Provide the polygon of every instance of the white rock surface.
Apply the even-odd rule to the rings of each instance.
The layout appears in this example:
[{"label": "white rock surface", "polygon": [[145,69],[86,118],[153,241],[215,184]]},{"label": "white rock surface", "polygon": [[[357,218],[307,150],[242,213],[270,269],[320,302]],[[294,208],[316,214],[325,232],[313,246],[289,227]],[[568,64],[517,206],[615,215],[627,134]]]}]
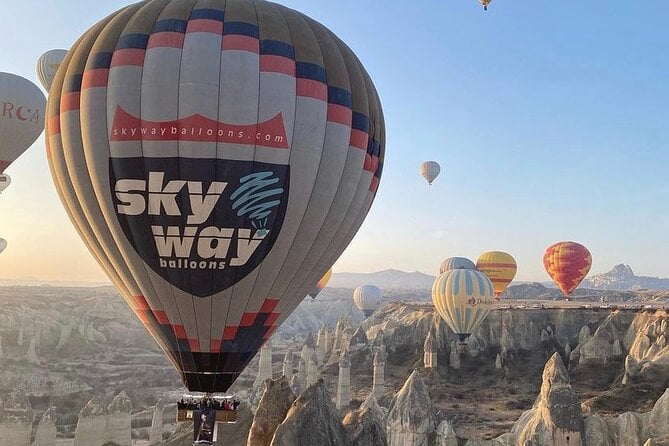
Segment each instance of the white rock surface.
[{"label": "white rock surface", "polygon": [[387,440],[389,446],[428,446],[428,436],[435,430],[436,422],[433,409],[427,389],[420,375],[414,370],[401,389],[394,397],[385,420]]}]

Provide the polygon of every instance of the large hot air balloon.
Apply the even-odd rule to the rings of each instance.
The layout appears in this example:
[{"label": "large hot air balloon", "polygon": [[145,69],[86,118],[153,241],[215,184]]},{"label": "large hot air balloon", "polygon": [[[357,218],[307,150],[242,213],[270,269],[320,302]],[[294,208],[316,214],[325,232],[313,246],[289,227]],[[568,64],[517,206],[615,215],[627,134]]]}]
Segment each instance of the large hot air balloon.
[{"label": "large hot air balloon", "polygon": [[563,241],[552,245],[546,249],[543,259],[545,269],[566,296],[570,295],[587,275],[591,267],[592,259],[590,252],[582,245],[575,242]]},{"label": "large hot air balloon", "polygon": [[56,49],[45,52],[38,60],[36,69],[39,80],[44,87],[48,92],[59,67],[67,54],[67,50],[57,49]]},{"label": "large hot air balloon", "polygon": [[420,170],[421,175],[428,181],[429,185],[436,179],[440,172],[440,166],[437,162],[433,161],[427,161],[422,164]]},{"label": "large hot air balloon", "polygon": [[7,241],[1,238],[0,239],[0,253],[2,253],[6,248],[8,244]]},{"label": "large hot air balloon", "polygon": [[510,254],[499,251],[490,251],[482,254],[478,259],[476,265],[476,269],[486,275],[492,282],[494,286],[496,300],[498,300],[516,275],[517,269],[517,265],[515,260]]},{"label": "large hot air balloon", "polygon": [[476,269],[476,265],[470,259],[462,257],[449,257],[442,262],[440,266],[439,274],[442,274],[447,271],[458,269]]},{"label": "large hot air balloon", "polygon": [[225,392],[260,348],[342,253],[364,220],[377,191],[384,158],[385,132],[381,105],[372,81],[352,51],[325,27],[298,12],[269,2],[249,0],[148,0],[122,9],[91,28],[76,42],[59,69],[50,90],[47,129],[50,166],[60,197],[83,241],[179,371],[189,391]]},{"label": "large hot air balloon", "polygon": [[460,342],[464,342],[487,316],[492,306],[494,291],[493,285],[489,278],[478,271],[467,269],[449,270],[442,274],[435,280],[432,290],[432,297],[435,307],[440,315],[451,329],[459,338]]},{"label": "large hot air balloon", "polygon": [[366,318],[372,315],[382,302],[383,296],[383,291],[374,285],[365,285],[355,289],[353,297],[357,308],[361,310]]},{"label": "large hot air balloon", "polygon": [[309,296],[313,299],[315,299],[325,287],[329,281],[332,275],[332,269],[329,269],[325,274],[312,289],[309,293]]},{"label": "large hot air balloon", "polygon": [[44,128],[44,119],[46,99],[38,87],[28,80],[16,75],[0,72],[0,176],[4,173],[5,169],[30,147],[39,136]]},{"label": "large hot air balloon", "polygon": [[1,193],[6,189],[8,188],[11,183],[11,178],[9,175],[3,174],[1,175],[0,176],[0,193]]}]

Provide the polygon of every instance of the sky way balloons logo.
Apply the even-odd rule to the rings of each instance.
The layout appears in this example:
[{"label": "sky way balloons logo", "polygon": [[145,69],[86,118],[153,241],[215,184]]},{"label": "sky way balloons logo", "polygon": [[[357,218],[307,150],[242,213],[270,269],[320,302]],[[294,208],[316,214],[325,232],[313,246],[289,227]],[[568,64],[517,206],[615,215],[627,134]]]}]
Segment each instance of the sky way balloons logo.
[{"label": "sky way balloons logo", "polygon": [[[126,236],[142,259],[159,275],[177,288],[199,297],[207,297],[233,286],[257,267],[270,251],[281,229],[286,210],[289,184],[289,165],[225,159],[170,157],[163,158],[146,157],[142,158],[110,158],[110,179],[117,218]],[[252,134],[265,134],[269,126],[273,135],[285,134],[282,123],[275,124],[260,124],[265,130],[253,129]],[[163,125],[167,127],[187,128],[182,121]],[[137,122],[138,128],[151,126],[151,124]],[[178,130],[174,139],[180,139]],[[172,134],[169,129],[166,139]]]}]

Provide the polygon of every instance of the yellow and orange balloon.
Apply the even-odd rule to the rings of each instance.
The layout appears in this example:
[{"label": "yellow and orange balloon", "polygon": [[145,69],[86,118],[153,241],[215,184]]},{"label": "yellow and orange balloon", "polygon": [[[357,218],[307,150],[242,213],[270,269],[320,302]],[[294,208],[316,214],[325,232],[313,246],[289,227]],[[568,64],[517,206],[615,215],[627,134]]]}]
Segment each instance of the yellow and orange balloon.
[{"label": "yellow and orange balloon", "polygon": [[330,268],[314,287],[311,292],[310,291],[308,295],[313,299],[315,299],[318,295],[325,287],[329,281],[332,275],[332,269]]},{"label": "yellow and orange balloon", "polygon": [[563,241],[552,245],[546,249],[543,259],[545,268],[548,273],[566,296],[569,296],[578,286],[586,276],[590,270],[592,262],[592,257],[588,249],[579,243],[567,241]]},{"label": "yellow and orange balloon", "polygon": [[482,254],[478,259],[476,265],[476,269],[486,275],[492,282],[494,286],[495,299],[498,300],[516,275],[517,269],[517,265],[515,259],[510,254],[499,251],[489,251]]}]

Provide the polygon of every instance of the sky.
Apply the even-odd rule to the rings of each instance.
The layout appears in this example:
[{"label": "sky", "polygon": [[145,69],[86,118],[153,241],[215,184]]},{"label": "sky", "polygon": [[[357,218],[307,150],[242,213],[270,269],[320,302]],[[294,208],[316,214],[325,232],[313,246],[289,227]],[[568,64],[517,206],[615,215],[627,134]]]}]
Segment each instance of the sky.
[{"label": "sky", "polygon": [[[549,280],[541,262],[545,247],[560,240],[574,240],[587,246],[593,254],[592,273],[605,272],[618,263],[628,263],[638,275],[669,277],[669,135],[667,106],[669,95],[666,17],[656,3],[613,0],[607,2],[494,0],[486,13],[475,0],[337,0],[280,0],[284,4],[324,23],[355,51],[374,80],[383,103],[387,126],[386,164],[377,199],[358,235],[334,267],[335,272],[369,272],[390,268],[434,274],[444,258],[455,255],[473,258],[490,249],[509,251],[518,260],[517,280]],[[105,281],[105,277],[71,226],[56,195],[46,162],[43,138],[7,170],[14,182],[0,197],[0,234],[10,245],[0,257],[0,278],[34,277],[46,280]],[[69,0],[0,0],[0,70],[22,75],[36,82],[35,62],[39,55],[50,48],[68,48],[90,25],[129,2]],[[436,160],[442,165],[442,174],[430,188],[417,172],[422,160]]]}]

